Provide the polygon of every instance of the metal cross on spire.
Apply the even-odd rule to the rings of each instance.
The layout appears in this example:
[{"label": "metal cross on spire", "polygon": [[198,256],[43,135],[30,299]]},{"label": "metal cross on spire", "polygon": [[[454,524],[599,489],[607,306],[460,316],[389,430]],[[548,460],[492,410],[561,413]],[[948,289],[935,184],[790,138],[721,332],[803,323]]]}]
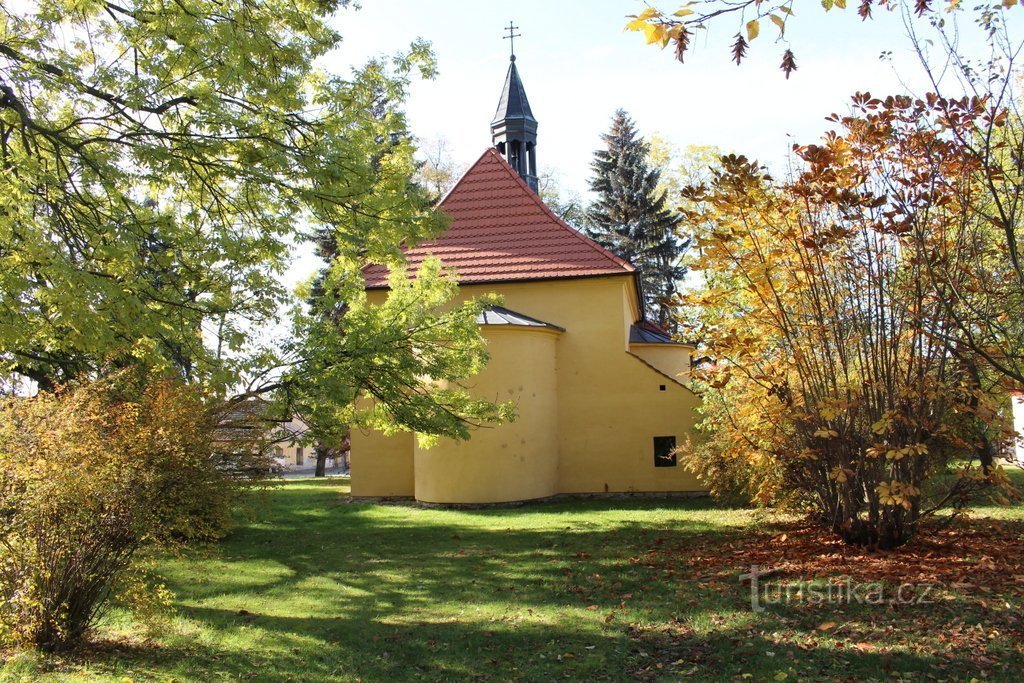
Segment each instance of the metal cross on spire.
[{"label": "metal cross on spire", "polygon": [[522,35],[514,32],[520,28],[515,26],[511,20],[508,27],[506,27],[510,34],[502,38],[510,40],[510,60],[515,62],[514,45],[514,38]]}]

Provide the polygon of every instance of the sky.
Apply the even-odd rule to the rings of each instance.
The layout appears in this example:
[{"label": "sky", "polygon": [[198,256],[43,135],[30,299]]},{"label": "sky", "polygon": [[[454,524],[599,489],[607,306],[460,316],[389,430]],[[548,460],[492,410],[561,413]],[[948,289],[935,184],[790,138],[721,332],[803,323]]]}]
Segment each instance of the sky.
[{"label": "sky", "polygon": [[[641,34],[622,31],[629,15],[644,10],[644,3],[633,0],[518,0],[514,3],[485,0],[364,0],[361,8],[344,10],[333,19],[345,42],[325,63],[330,70],[341,73],[373,56],[396,53],[419,37],[432,42],[440,73],[435,80],[414,82],[407,107],[410,132],[423,141],[445,138],[458,167],[468,167],[490,144],[490,127],[508,66],[509,48],[504,29],[512,20],[522,35],[515,40],[516,62],[535,116],[539,119],[538,164],[540,172],[551,171],[562,188],[585,194],[591,159],[617,107],[628,110],[643,135],[655,134],[678,146],[711,145],[773,164],[784,163],[793,142],[812,143],[827,129],[826,115],[845,111],[851,95],[858,90],[887,95],[903,91],[902,81],[921,89],[923,73],[909,46],[899,14],[880,10],[874,19],[862,23],[853,10],[825,12],[817,2],[797,2],[785,36],[790,42],[779,41],[774,26],[764,21],[760,36],[752,42],[749,58],[739,68],[729,60],[728,49],[742,21],[730,19],[698,35],[684,65],[674,60],[671,50],[646,45]],[[795,51],[799,69],[787,80],[777,67],[787,46]],[[669,1],[658,5],[671,11],[683,3]],[[887,49],[892,57],[879,59]]]}]

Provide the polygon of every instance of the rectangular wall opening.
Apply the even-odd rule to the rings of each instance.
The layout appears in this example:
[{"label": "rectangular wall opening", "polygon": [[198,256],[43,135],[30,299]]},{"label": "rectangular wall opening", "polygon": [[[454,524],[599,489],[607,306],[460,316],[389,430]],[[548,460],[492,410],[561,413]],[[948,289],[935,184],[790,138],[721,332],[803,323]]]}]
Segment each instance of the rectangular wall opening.
[{"label": "rectangular wall opening", "polygon": [[655,467],[674,467],[678,464],[675,452],[676,444],[676,440],[675,436],[657,436],[653,438],[654,450],[654,463]]}]

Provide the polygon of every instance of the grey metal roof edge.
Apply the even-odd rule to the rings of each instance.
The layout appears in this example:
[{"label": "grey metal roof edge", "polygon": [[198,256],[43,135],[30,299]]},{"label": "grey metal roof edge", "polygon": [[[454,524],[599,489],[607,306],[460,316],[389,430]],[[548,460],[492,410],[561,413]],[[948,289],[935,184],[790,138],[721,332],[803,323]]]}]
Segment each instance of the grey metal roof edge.
[{"label": "grey metal roof edge", "polygon": [[[506,325],[522,327],[542,327],[547,328],[561,332],[565,332],[565,328],[532,317],[501,306],[489,306],[478,318],[478,324],[489,325]],[[490,311],[503,318],[507,322],[487,322],[486,315]],[[528,322],[527,323],[511,321],[506,316],[517,318]]]}]

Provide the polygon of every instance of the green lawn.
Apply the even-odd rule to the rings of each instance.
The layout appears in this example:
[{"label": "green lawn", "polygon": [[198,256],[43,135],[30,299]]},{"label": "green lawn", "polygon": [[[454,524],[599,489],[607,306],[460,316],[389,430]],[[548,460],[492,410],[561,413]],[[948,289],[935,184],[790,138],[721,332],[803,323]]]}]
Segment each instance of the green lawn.
[{"label": "green lawn", "polygon": [[[14,656],[0,672],[0,681],[190,681],[621,680],[971,680],[1019,680],[1024,673],[1020,614],[1022,590],[1011,589],[975,597],[947,593],[928,606],[775,606],[762,613],[751,612],[749,592],[734,573],[708,572],[682,562],[649,562],[649,556],[678,557],[771,530],[777,522],[754,511],[720,508],[705,500],[633,500],[571,501],[486,510],[439,510],[411,506],[346,503],[347,482],[301,480],[275,484],[259,495],[227,540],[176,558],[158,558],[157,568],[175,596],[172,616],[147,634],[126,615],[113,614],[85,653],[43,661],[31,655]],[[1024,507],[997,511],[1012,524],[1024,519]],[[949,622],[960,625],[951,638],[944,635]]]}]

